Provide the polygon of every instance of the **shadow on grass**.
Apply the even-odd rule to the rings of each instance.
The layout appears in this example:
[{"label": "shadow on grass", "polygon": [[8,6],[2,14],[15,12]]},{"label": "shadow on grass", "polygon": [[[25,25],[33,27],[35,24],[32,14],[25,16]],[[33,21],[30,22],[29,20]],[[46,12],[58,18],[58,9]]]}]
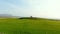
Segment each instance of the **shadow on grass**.
[{"label": "shadow on grass", "polygon": [[20,32],[20,34],[31,34],[33,33],[27,32]]},{"label": "shadow on grass", "polygon": [[16,31],[12,32],[8,32],[8,34],[33,34],[31,32],[19,31]]}]

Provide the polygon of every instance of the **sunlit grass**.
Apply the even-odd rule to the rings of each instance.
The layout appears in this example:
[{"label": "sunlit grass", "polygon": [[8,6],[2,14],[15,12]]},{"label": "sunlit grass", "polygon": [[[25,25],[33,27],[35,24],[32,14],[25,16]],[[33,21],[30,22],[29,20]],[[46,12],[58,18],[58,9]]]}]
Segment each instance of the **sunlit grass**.
[{"label": "sunlit grass", "polygon": [[60,21],[49,20],[45,19],[23,19],[11,18],[6,18],[4,19],[0,19],[0,31],[1,33],[12,34],[60,34]]}]

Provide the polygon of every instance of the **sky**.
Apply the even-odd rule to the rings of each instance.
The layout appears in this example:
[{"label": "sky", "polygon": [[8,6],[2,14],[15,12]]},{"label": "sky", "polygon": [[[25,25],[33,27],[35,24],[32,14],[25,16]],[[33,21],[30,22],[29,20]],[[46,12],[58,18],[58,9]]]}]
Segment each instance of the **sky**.
[{"label": "sky", "polygon": [[0,14],[11,14],[15,16],[32,16],[36,17],[49,18],[56,19],[60,19],[60,0],[0,0]]}]

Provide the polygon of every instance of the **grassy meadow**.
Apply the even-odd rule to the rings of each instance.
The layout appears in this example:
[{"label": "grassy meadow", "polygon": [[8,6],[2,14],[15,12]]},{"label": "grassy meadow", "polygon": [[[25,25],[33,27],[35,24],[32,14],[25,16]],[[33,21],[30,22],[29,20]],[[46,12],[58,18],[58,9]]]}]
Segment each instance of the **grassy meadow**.
[{"label": "grassy meadow", "polygon": [[44,19],[23,19],[11,18],[7,18],[3,19],[0,19],[0,34],[60,34],[60,21],[56,20],[52,20]]}]

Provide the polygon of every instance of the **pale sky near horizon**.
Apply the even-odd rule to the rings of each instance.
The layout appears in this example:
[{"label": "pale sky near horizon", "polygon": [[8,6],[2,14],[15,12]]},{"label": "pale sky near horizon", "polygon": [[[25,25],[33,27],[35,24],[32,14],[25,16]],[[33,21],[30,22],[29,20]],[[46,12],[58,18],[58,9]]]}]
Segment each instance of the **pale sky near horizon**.
[{"label": "pale sky near horizon", "polygon": [[37,17],[50,18],[60,19],[60,0],[0,0],[0,14],[11,14],[15,16],[33,16]]}]

